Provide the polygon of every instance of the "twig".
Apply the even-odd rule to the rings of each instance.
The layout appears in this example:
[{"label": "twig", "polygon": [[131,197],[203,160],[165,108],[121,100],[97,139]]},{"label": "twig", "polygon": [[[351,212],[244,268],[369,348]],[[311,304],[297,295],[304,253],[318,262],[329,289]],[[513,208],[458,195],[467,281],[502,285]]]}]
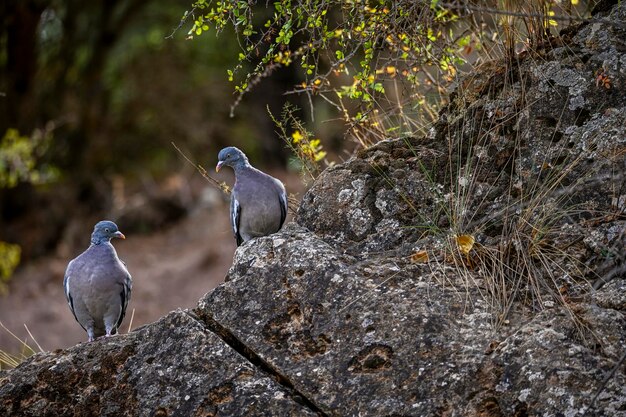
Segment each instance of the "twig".
[{"label": "twig", "polygon": [[37,341],[25,323],[24,322],[24,326],[27,332],[31,338],[37,346],[40,352],[44,352],[44,351],[41,346]]},{"label": "twig", "polygon": [[133,308],[132,313],[131,315],[127,333],[130,333],[132,328],[132,326],[134,319],[135,312],[135,308]]},{"label": "twig", "polygon": [[195,163],[188,158],[177,146],[174,142],[171,142],[172,145],[185,160],[195,167],[198,172],[207,180],[226,194],[230,194],[230,187],[226,184],[217,180],[209,175],[206,169],[200,165]]},{"label": "twig", "polygon": [[196,9],[195,5],[191,10],[190,12],[185,12],[184,16],[181,19],[178,26],[174,28],[171,34],[165,37],[165,39],[173,39],[174,34],[184,25],[189,17],[189,16],[193,16],[193,14]]},{"label": "twig", "polygon": [[230,110],[229,117],[233,118],[235,115],[235,109],[238,107],[242,100],[244,95],[248,92],[252,90],[252,88],[260,83],[263,79],[268,77],[272,74],[275,69],[282,67],[282,65],[277,63],[271,63],[267,65],[262,73],[255,74],[248,82],[248,85],[243,89],[239,91],[235,100],[230,106]]}]

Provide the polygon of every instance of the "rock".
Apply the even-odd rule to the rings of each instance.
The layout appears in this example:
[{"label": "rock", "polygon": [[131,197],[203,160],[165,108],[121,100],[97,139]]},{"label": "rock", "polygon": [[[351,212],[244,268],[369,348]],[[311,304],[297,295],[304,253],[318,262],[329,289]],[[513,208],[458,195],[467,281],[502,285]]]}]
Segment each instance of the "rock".
[{"label": "rock", "polygon": [[[486,397],[490,395],[496,398],[502,415],[551,415],[582,416],[588,403],[598,390],[605,377],[623,352],[624,331],[626,322],[623,312],[599,308],[592,305],[577,305],[570,311],[562,309],[545,310],[505,339],[486,360],[481,370],[489,369],[489,388],[480,395]],[[623,415],[626,408],[626,378],[623,372],[609,381],[596,405],[597,413],[590,415],[611,416]],[[580,330],[570,316],[573,311],[587,327]]]},{"label": "rock", "polygon": [[[252,350],[293,384],[295,388],[327,415],[435,415],[464,400],[460,387],[466,383],[463,375],[477,373],[491,330],[488,306],[478,299],[472,306],[467,300],[477,298],[475,294],[464,294],[442,288],[436,284],[437,279],[445,280],[445,270],[430,274],[426,268],[400,266],[391,260],[368,260],[356,262],[325,243],[310,232],[292,224],[282,232],[260,240],[254,245],[245,245],[238,251],[227,282],[201,300],[196,312],[201,319],[227,329],[235,339]],[[243,300],[240,309],[226,308],[235,300]],[[434,395],[439,387],[450,391],[446,396]]]},{"label": "rock", "polygon": [[90,416],[174,416],[261,415],[310,416],[316,415],[293,400],[290,392],[227,345],[187,311],[177,310],[153,324],[141,328],[127,335],[100,339],[92,343],[84,343],[67,350],[35,355],[10,372],[0,373],[0,416],[60,416],[67,415]]},{"label": "rock", "polygon": [[[211,327],[222,328],[226,338],[253,351],[278,374],[327,416],[381,415],[456,416],[581,415],[608,372],[620,356],[626,336],[626,319],[624,312],[581,303],[571,306],[571,310],[556,305],[535,316],[517,316],[514,322],[494,331],[494,311],[481,293],[484,289],[468,283],[463,287],[454,268],[429,265],[411,265],[390,256],[361,260],[345,255],[306,229],[291,224],[281,232],[239,248],[226,282],[200,301],[195,313]],[[625,375],[621,373],[605,387],[599,415],[618,415],[626,404]],[[239,309],[228,308],[237,302]],[[571,320],[574,313],[580,321]],[[576,328],[582,322],[587,328]]]},{"label": "rock", "polygon": [[366,252],[401,249],[405,243],[416,240],[424,233],[417,225],[431,226],[440,185],[428,179],[428,170],[432,163],[424,160],[434,157],[432,150],[422,149],[419,141],[414,139],[384,141],[361,153],[344,164],[328,169],[323,172],[304,197],[298,211],[296,221],[329,241],[342,245],[349,253],[356,254]]}]

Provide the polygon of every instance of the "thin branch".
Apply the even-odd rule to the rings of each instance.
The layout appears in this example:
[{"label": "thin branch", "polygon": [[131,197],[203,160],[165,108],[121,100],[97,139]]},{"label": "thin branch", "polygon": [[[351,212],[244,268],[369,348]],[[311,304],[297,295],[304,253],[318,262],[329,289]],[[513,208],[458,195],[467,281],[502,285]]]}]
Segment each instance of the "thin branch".
[{"label": "thin branch", "polygon": [[24,322],[24,326],[27,332],[31,338],[37,346],[40,352],[44,352],[44,351],[41,346],[37,341],[25,323]]},{"label": "thin branch", "polygon": [[132,313],[131,315],[127,333],[130,333],[132,328],[132,326],[134,319],[135,312],[135,308],[133,308]]},{"label": "thin branch", "polygon": [[230,194],[231,191],[227,184],[220,182],[214,178],[210,176],[205,168],[200,165],[195,163],[188,158],[178,147],[174,142],[171,142],[172,145],[185,160],[195,167],[198,172],[208,181],[219,189],[226,194]]},{"label": "thin branch", "polygon": [[185,12],[184,16],[181,19],[178,26],[174,28],[171,34],[165,37],[165,39],[173,39],[174,34],[184,25],[190,16],[194,17],[194,13],[196,9],[195,5],[189,12]]},{"label": "thin branch", "polygon": [[243,90],[239,91],[235,101],[231,104],[230,109],[229,117],[233,118],[235,114],[235,110],[239,105],[244,95],[248,92],[252,90],[252,88],[258,84],[264,79],[268,77],[272,74],[274,70],[283,66],[282,64],[274,63],[269,63],[265,68],[263,72],[257,74],[248,81],[248,85]]}]

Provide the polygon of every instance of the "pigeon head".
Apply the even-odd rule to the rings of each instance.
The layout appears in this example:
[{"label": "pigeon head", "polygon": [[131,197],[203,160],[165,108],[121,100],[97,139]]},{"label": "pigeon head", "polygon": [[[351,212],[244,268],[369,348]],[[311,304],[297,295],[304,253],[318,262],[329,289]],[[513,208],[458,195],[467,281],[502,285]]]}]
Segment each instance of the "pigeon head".
[{"label": "pigeon head", "polygon": [[246,156],[242,151],[235,147],[228,147],[221,150],[218,155],[218,163],[216,167],[216,172],[220,172],[219,171],[224,165],[229,166],[236,170],[239,168],[242,168],[250,164]]},{"label": "pigeon head", "polygon": [[117,238],[126,239],[123,233],[119,231],[118,227],[115,223],[111,221],[106,220],[99,222],[95,225],[94,230],[91,236],[91,242],[96,245],[105,242],[109,242],[113,238]]}]

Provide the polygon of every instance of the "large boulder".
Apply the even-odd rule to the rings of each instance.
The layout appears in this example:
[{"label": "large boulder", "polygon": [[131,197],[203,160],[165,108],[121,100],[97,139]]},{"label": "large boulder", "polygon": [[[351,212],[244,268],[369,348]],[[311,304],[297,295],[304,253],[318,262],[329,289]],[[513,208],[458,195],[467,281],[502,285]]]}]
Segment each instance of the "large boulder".
[{"label": "large boulder", "polygon": [[138,329],[127,335],[101,339],[92,343],[83,343],[67,350],[35,355],[15,370],[0,375],[0,415],[8,416],[176,416],[261,415],[267,412],[273,415],[300,416],[316,415],[305,406],[294,401],[292,392],[234,350],[189,312],[180,310],[171,313],[155,323]]},{"label": "large boulder", "polygon": [[[226,282],[202,299],[195,313],[210,326],[224,329],[225,337],[249,348],[327,416],[374,416],[397,415],[434,416],[445,415],[472,416],[553,415],[580,415],[622,351],[626,322],[623,312],[585,304],[575,307],[589,332],[580,332],[566,310],[555,306],[533,317],[517,318],[495,332],[493,309],[480,294],[481,288],[475,284],[462,285],[454,268],[412,264],[387,256],[358,261],[339,252],[305,229],[291,225],[284,231],[240,248]],[[619,410],[626,405],[623,374],[606,387],[603,407],[607,410]],[[239,309],[229,308],[237,302]]]}]

